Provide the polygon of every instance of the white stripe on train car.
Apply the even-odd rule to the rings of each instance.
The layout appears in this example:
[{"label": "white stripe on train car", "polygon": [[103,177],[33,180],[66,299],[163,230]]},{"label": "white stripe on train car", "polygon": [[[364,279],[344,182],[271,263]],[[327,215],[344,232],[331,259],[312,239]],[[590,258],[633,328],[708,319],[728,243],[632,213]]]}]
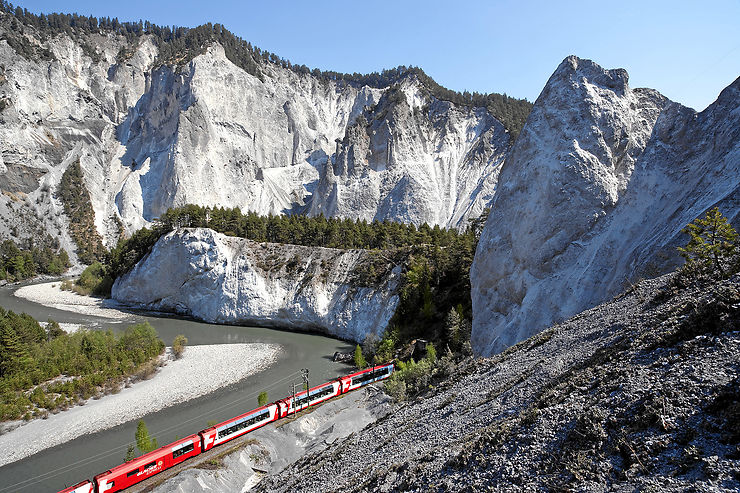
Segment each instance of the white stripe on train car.
[{"label": "white stripe on train car", "polygon": [[189,440],[187,441],[182,443],[178,445],[171,448],[171,452],[173,452],[173,453],[180,449],[190,445],[193,445],[193,440]]},{"label": "white stripe on train car", "polygon": [[253,424],[248,427],[231,434],[222,437],[220,432],[237,424],[245,421],[252,417],[264,414],[264,410],[257,413],[252,413],[242,418],[234,419],[219,427],[215,438],[214,445],[218,445],[235,437],[240,436],[264,425],[274,420],[277,412],[277,407],[275,404],[271,404],[266,408],[268,417]]}]

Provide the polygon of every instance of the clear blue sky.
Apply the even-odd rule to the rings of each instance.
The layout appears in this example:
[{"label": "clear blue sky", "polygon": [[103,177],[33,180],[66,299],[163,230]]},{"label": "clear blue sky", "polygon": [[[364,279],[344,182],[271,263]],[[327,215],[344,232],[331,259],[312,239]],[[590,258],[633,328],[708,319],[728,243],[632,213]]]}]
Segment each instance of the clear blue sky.
[{"label": "clear blue sky", "polygon": [[671,1],[629,0],[618,2],[481,0],[415,1],[396,0],[350,1],[294,0],[257,1],[128,0],[109,2],[98,0],[27,0],[12,2],[35,12],[75,12],[86,15],[117,17],[121,20],[148,20],[157,24],[193,27],[206,22],[221,23],[237,35],[292,62],[326,70],[365,73],[401,65],[418,65],[438,82],[451,89],[484,92],[502,92],[534,101],[556,66],[569,54],[592,59],[604,67],[628,69],[631,87],[652,87],[673,100],[701,111],[716,98],[720,91],[740,75],[740,0]]}]

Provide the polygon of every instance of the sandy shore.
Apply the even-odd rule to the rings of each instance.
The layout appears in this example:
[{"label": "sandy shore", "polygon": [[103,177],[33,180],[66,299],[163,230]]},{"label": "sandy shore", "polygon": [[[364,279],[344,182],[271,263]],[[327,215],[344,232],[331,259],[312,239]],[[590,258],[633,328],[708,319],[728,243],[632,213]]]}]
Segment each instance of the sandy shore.
[{"label": "sandy shore", "polygon": [[68,291],[61,290],[61,281],[29,285],[15,290],[15,296],[53,308],[91,316],[117,320],[128,319],[130,315],[115,308],[115,302],[89,296],[84,296]]},{"label": "sandy shore", "polygon": [[80,436],[106,429],[138,418],[150,413],[206,394],[236,382],[265,368],[275,361],[281,349],[280,345],[251,343],[217,345],[189,346],[180,360],[170,361],[151,379],[137,383],[117,394],[106,396],[98,400],[91,399],[83,406],[79,406],[44,419],[34,420],[0,436],[0,466],[17,461],[45,449],[64,443]]}]

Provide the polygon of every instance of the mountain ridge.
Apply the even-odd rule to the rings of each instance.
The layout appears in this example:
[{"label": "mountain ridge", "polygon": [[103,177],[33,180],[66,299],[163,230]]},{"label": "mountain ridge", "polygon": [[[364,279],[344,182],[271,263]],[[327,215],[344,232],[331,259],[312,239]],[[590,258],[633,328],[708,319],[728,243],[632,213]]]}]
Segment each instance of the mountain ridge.
[{"label": "mountain ridge", "polygon": [[[453,93],[437,86],[419,70],[405,67],[361,77],[359,82],[389,86],[379,89],[352,81],[355,76],[309,71],[252,47],[219,26],[208,25],[191,30],[70,15],[33,15],[4,4],[0,17],[0,47],[2,118],[0,158],[10,165],[43,173],[39,187],[16,197],[16,208],[59,238],[74,260],[75,243],[68,233],[68,221],[55,194],[61,177],[70,164],[79,161],[95,215],[95,227],[109,249],[119,238],[149,224],[170,207],[193,203],[205,206],[238,207],[264,214],[328,211],[349,219],[393,220],[461,228],[484,210],[494,193],[498,166],[511,144],[511,135],[486,108],[472,109],[473,103],[487,101],[482,95]],[[329,169],[355,145],[354,137],[374,142],[366,155],[356,155],[357,169],[373,170],[362,184],[351,176],[332,181]],[[2,214],[0,233],[18,232],[19,240],[32,235],[11,214]],[[255,76],[234,64],[237,54],[254,55],[260,72]],[[381,110],[376,106],[384,94],[402,91],[415,102],[410,112],[401,100],[391,99]],[[354,206],[351,189],[359,185],[373,193]],[[351,132],[359,116],[369,123],[367,138]],[[242,51],[212,41],[217,35],[238,45],[246,44]],[[327,189],[337,184],[340,190],[332,199]],[[160,64],[160,58],[178,60],[177,65]],[[402,206],[412,196],[421,206]],[[449,92],[460,104],[442,100]],[[322,179],[327,183],[320,195],[315,193]],[[479,119],[490,122],[475,131]],[[418,154],[415,146],[425,146],[428,151]],[[11,200],[3,195],[0,210]]]},{"label": "mountain ridge", "polygon": [[682,243],[681,228],[713,206],[726,204],[722,211],[733,221],[737,221],[740,165],[740,121],[736,97],[739,80],[727,88],[714,103],[701,113],[673,102],[653,90],[629,88],[626,71],[604,69],[592,62],[570,57],[559,66],[541,93],[521,134],[501,170],[499,187],[471,271],[474,310],[473,343],[484,354],[496,353],[560,320],[607,300],[641,277],[653,277],[673,269],[679,261],[675,247]]}]

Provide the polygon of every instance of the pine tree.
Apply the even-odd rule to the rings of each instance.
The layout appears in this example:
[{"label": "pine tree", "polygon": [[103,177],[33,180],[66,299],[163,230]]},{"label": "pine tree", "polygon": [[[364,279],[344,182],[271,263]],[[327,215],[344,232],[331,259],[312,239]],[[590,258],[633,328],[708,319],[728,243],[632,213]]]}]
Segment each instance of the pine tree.
[{"label": "pine tree", "polygon": [[258,396],[258,406],[263,406],[267,404],[268,400],[268,394],[266,391],[262,391]]},{"label": "pine tree", "polygon": [[157,443],[156,438],[150,437],[146,424],[143,420],[139,420],[137,425],[137,429],[135,435],[136,443],[141,453],[147,453],[157,448]]},{"label": "pine tree", "polygon": [[447,315],[445,322],[445,326],[449,345],[452,350],[457,350],[460,340],[461,319],[456,309],[455,308],[451,308]]},{"label": "pine tree", "polygon": [[128,462],[134,459],[136,455],[135,452],[135,448],[133,444],[129,444],[126,454],[125,458],[125,462]]},{"label": "pine tree", "polygon": [[23,362],[27,359],[28,354],[22,343],[21,339],[17,332],[7,320],[2,320],[0,323],[0,376],[4,376],[9,374],[23,366]]},{"label": "pine tree", "polygon": [[354,356],[354,362],[355,366],[361,369],[366,368],[367,364],[364,357],[362,353],[362,350],[359,344],[358,344],[355,349]]},{"label": "pine tree", "polygon": [[728,221],[719,211],[718,206],[706,212],[705,218],[697,218],[681,231],[691,236],[689,242],[684,248],[678,247],[679,252],[686,260],[686,268],[697,273],[710,273],[714,271],[724,277],[728,275],[730,266],[735,259],[737,252],[737,246],[738,234]]}]

